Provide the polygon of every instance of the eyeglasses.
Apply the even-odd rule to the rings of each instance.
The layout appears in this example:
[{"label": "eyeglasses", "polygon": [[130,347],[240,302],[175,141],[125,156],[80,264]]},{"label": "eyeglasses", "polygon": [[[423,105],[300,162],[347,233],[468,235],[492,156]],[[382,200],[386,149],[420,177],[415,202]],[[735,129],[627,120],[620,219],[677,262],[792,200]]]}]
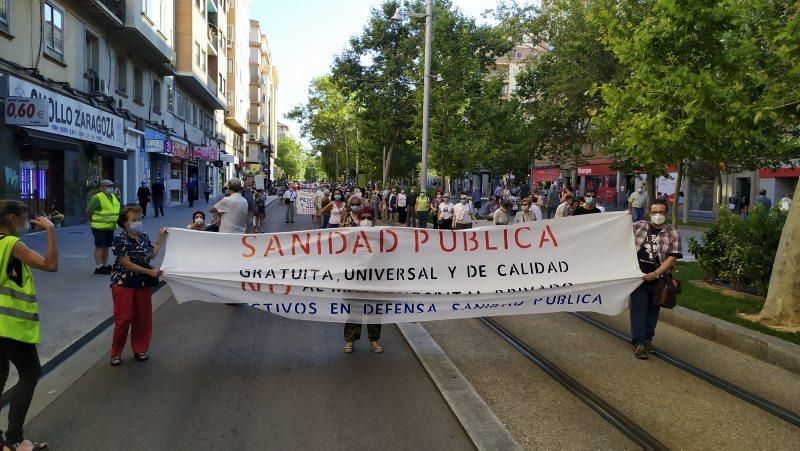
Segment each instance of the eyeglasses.
[{"label": "eyeglasses", "polygon": [[365,220],[373,221],[373,217],[369,216],[367,216],[360,219]]},{"label": "eyeglasses", "polygon": [[593,198],[596,196],[594,195],[585,195],[585,198]]},{"label": "eyeglasses", "polygon": [[349,204],[352,206],[359,206],[363,205],[360,202],[358,203]]}]

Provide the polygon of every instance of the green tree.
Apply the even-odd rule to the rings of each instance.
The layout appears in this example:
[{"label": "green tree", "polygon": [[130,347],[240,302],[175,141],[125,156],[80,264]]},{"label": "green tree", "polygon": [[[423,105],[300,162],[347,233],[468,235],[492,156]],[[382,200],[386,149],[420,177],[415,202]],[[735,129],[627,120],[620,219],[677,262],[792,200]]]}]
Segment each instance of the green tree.
[{"label": "green tree", "polygon": [[290,137],[283,137],[278,141],[277,150],[278,154],[275,163],[287,176],[291,180],[301,180],[305,174],[306,160],[306,156],[303,150],[301,143]]},{"label": "green tree", "polygon": [[639,22],[626,20],[627,7],[613,0],[604,0],[591,19],[602,31],[602,40],[625,68],[625,75],[604,83],[597,91],[602,95],[603,105],[596,109],[593,123],[595,136],[603,140],[604,151],[633,166],[643,168],[652,176],[663,175],[668,164],[702,164],[718,171],[737,171],[775,165],[789,160],[795,145],[786,133],[786,124],[776,121],[761,120],[765,88],[769,80],[750,68],[765,62],[756,45],[765,38],[753,30],[753,24],[764,23],[770,0],[655,0]]},{"label": "green tree", "polygon": [[342,175],[345,168],[352,168],[356,157],[361,151],[361,142],[358,131],[359,123],[359,117],[356,113],[357,108],[355,102],[349,98],[340,82],[328,75],[316,78],[311,82],[307,104],[296,106],[287,116],[300,122],[302,135],[308,138],[315,150],[321,152],[322,165],[326,174],[338,177]]},{"label": "green tree", "polygon": [[[525,69],[517,78],[517,90],[515,94],[525,114],[530,143],[534,157],[562,164],[567,163],[575,168],[588,156],[585,149],[592,149],[592,140],[588,133],[591,127],[591,111],[603,105],[602,97],[596,93],[588,93],[594,86],[610,81],[616,75],[619,65],[613,53],[600,42],[601,29],[589,19],[595,6],[582,0],[556,0],[548,3],[547,9],[538,14],[529,6],[506,5],[503,10],[503,22],[517,38],[534,49],[536,56],[529,60]],[[527,17],[526,21],[520,21],[519,17]]]}]

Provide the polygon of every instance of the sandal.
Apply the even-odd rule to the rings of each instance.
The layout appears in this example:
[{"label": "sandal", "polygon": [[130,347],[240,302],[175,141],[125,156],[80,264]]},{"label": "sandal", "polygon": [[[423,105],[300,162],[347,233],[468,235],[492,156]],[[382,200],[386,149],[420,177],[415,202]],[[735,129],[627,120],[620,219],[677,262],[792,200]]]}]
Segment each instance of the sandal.
[{"label": "sandal", "polygon": [[31,451],[36,451],[43,450],[48,448],[48,443],[42,443],[32,442],[28,440],[24,440],[15,444],[7,442],[3,443],[3,451],[7,449],[10,451],[15,451],[19,449],[22,445],[31,446]]},{"label": "sandal", "polygon": [[371,341],[370,344],[371,351],[375,353],[382,353],[385,351],[384,350],[381,346],[378,341]]},{"label": "sandal", "polygon": [[354,342],[350,342],[346,341],[344,347],[344,352],[347,353],[352,353],[354,350]]},{"label": "sandal", "polygon": [[141,361],[145,361],[149,359],[149,356],[146,354],[148,353],[134,353],[134,356],[136,360]]},{"label": "sandal", "polygon": [[119,356],[111,356],[110,362],[111,366],[120,366],[121,364],[121,357]]}]

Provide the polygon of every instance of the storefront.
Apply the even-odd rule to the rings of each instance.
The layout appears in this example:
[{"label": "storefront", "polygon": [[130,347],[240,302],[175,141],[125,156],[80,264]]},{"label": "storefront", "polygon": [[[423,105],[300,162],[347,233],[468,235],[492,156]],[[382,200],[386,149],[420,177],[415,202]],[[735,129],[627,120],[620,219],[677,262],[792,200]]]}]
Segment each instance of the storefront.
[{"label": "storefront", "polygon": [[64,224],[74,224],[85,221],[85,210],[88,197],[94,193],[103,177],[121,183],[124,177],[125,145],[124,119],[110,112],[91,105],[67,92],[61,92],[58,87],[45,88],[21,75],[3,75],[1,96],[6,97],[40,98],[47,100],[47,126],[0,124],[0,144],[5,150],[0,156],[4,169],[3,198],[18,198],[30,206],[32,214],[51,214],[56,211],[65,214]]},{"label": "storefront", "polygon": [[171,157],[169,160],[169,177],[167,185],[167,189],[169,193],[169,201],[170,205],[184,203],[186,200],[186,192],[185,188],[188,177],[188,161],[190,157],[189,148],[189,143],[182,139],[172,136],[167,144],[171,151]]},{"label": "storefront", "polygon": [[600,205],[616,205],[617,195],[618,172],[611,168],[612,160],[601,160],[582,165],[578,167],[577,174],[580,178],[580,192],[584,193],[590,190],[596,191]]},{"label": "storefront", "polygon": [[775,170],[767,169],[762,169],[758,172],[759,182],[759,189],[765,189],[769,198],[773,201],[773,205],[777,205],[781,198],[787,194],[791,195],[795,192],[800,174],[800,167],[784,167]]},{"label": "storefront", "polygon": [[169,159],[171,156],[172,148],[170,143],[166,134],[160,131],[145,126],[144,135],[144,145],[145,151],[142,157],[141,180],[147,180],[151,185],[157,181],[161,182],[167,187],[167,180],[166,176],[169,170]]},{"label": "storefront", "polygon": [[199,166],[198,188],[199,192],[197,196],[202,197],[207,184],[211,185],[213,194],[213,188],[218,183],[219,177],[219,169],[214,164],[219,158],[219,148],[215,145],[206,145],[202,146],[192,146],[191,152],[192,160]]},{"label": "storefront", "polygon": [[559,165],[551,165],[549,166],[544,166],[534,167],[531,172],[531,180],[533,184],[538,183],[539,187],[543,189],[548,189],[553,183],[557,183],[559,181],[561,172]]}]

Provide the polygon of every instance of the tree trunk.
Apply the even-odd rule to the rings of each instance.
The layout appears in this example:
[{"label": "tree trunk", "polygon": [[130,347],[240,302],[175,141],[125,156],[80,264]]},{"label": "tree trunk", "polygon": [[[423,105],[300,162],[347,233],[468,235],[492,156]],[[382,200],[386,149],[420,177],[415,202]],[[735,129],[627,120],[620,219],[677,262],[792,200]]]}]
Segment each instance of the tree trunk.
[{"label": "tree trunk", "polygon": [[715,215],[718,219],[719,210],[723,202],[723,191],[722,170],[720,167],[717,167],[716,172],[716,176],[717,192],[715,197],[716,201],[714,206],[715,208]]},{"label": "tree trunk", "polygon": [[794,196],[795,201],[789,211],[786,223],[783,228],[779,245],[774,262],[766,301],[759,315],[759,320],[763,323],[769,325],[795,327],[800,326],[800,244],[800,201],[800,183],[798,183]]},{"label": "tree trunk", "polygon": [[655,198],[656,196],[656,177],[652,173],[648,174],[647,173],[646,186],[648,203],[646,207],[646,212],[650,212],[650,206]]},{"label": "tree trunk", "polygon": [[390,145],[388,151],[387,151],[383,169],[383,186],[385,190],[387,186],[386,184],[389,177],[389,170],[391,163],[393,152],[397,143],[398,139],[400,135],[400,129],[396,129]]},{"label": "tree trunk", "polygon": [[679,162],[677,169],[677,177],[675,189],[671,208],[672,212],[672,227],[677,228],[678,215],[682,212],[678,212],[678,199],[679,193],[681,189],[681,185],[684,171],[684,166],[683,162]]}]

